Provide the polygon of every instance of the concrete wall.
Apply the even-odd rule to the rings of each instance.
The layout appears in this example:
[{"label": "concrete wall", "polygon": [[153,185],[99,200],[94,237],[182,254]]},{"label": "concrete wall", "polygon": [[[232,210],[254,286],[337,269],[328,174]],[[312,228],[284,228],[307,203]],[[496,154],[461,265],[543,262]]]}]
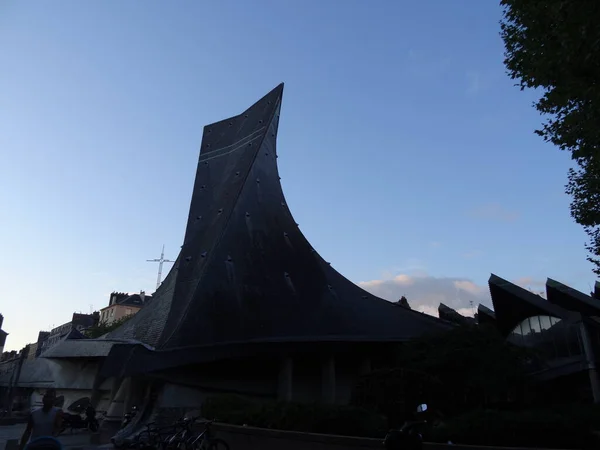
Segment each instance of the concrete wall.
[{"label": "concrete wall", "polygon": [[186,409],[191,408],[198,408],[207,397],[207,393],[201,390],[195,388],[167,383],[160,391],[157,401],[158,407],[163,408],[182,408]]},{"label": "concrete wall", "polygon": [[[323,357],[316,355],[305,355],[285,358],[265,360],[231,361],[178,369],[172,372],[165,372],[157,376],[165,381],[169,389],[179,392],[202,392],[206,394],[194,394],[199,400],[208,395],[228,392],[255,397],[277,399],[288,401],[309,402],[322,402],[342,404],[349,403],[352,392],[360,375],[363,365],[361,359]],[[176,395],[187,401],[186,394]],[[175,384],[181,386],[175,389]]]},{"label": "concrete wall", "polygon": [[[63,405],[65,409],[74,402],[84,397],[91,397],[96,387],[96,408],[99,413],[104,412],[108,407],[113,380],[109,379],[95,386],[96,377],[99,367],[98,361],[80,359],[71,361],[45,358],[37,358],[24,361],[16,388],[13,395],[25,396],[22,401],[17,402],[24,408],[40,406],[43,393],[49,388],[55,388],[59,396],[64,396],[65,400]],[[15,363],[1,365],[4,371],[0,371],[0,388],[6,391],[12,383],[13,367]],[[1,400],[9,400],[5,393]],[[13,402],[18,401],[14,397]]]},{"label": "concrete wall", "polygon": [[[369,450],[374,449],[383,450],[382,439],[359,438],[340,436],[263,429],[222,424],[215,424],[216,437],[223,439],[228,443],[231,449],[259,450]],[[535,450],[530,448],[526,449],[491,447],[456,445],[450,445],[426,443],[423,450]]]},{"label": "concrete wall", "polygon": [[[92,390],[70,389],[56,389],[57,396],[62,396],[65,398],[62,408],[65,412],[70,405],[84,397],[91,398],[92,394]],[[110,391],[103,391],[97,404],[96,409],[97,413],[102,414],[106,412],[108,408],[110,399]],[[30,399],[30,404],[31,408],[42,407],[42,398],[46,390],[44,389],[34,389]]]},{"label": "concrete wall", "polygon": [[[25,360],[23,364],[18,382],[19,387],[43,388],[70,389],[76,389],[89,390],[93,389],[97,373],[99,369],[99,362],[81,359],[72,361],[56,359],[41,358],[37,358],[33,360]],[[0,385],[8,385],[9,379],[9,371],[5,374],[0,373]],[[101,389],[110,389],[110,386],[108,384],[101,386]]]}]

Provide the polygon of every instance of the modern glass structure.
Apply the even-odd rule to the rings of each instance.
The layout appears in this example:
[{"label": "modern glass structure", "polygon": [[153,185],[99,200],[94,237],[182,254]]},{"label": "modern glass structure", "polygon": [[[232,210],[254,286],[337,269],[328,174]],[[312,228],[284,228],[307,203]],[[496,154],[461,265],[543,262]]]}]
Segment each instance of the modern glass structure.
[{"label": "modern glass structure", "polygon": [[583,355],[583,350],[582,339],[578,325],[573,323],[569,323],[553,316],[543,315],[526,318],[518,324],[511,332],[507,339],[514,344],[534,348],[540,350],[547,359],[566,358]]},{"label": "modern glass structure", "polygon": [[513,344],[535,349],[544,361],[544,366],[533,374],[543,379],[550,380],[565,377],[572,377],[587,373],[590,393],[595,402],[600,402],[600,385],[596,368],[600,349],[600,301],[592,295],[586,295],[552,279],[548,279],[546,285],[546,299],[497,276],[493,275],[488,279],[494,312],[484,307],[479,309],[480,323],[492,324]]}]

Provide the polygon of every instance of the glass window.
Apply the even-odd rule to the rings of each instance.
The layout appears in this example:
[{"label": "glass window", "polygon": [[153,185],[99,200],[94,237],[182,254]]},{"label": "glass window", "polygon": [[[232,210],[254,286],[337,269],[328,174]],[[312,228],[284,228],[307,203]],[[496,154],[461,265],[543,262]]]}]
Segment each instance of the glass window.
[{"label": "glass window", "polygon": [[583,353],[582,348],[583,348],[578,325],[566,325],[561,319],[549,316],[535,316],[526,319],[516,326],[510,334],[507,340],[513,344],[537,348],[549,359],[561,358],[580,355]]},{"label": "glass window", "polygon": [[523,333],[522,329],[521,324],[519,324],[513,329],[512,333],[519,334],[517,335],[522,335]]},{"label": "glass window", "polygon": [[525,336],[529,335],[531,332],[531,327],[529,321],[529,319],[527,319],[522,322],[521,323],[522,334]]},{"label": "glass window", "polygon": [[539,316],[540,324],[542,332],[550,329],[552,325],[550,316]]},{"label": "glass window", "polygon": [[541,328],[539,316],[537,316],[529,318],[530,328],[531,326],[532,333],[541,333]]}]

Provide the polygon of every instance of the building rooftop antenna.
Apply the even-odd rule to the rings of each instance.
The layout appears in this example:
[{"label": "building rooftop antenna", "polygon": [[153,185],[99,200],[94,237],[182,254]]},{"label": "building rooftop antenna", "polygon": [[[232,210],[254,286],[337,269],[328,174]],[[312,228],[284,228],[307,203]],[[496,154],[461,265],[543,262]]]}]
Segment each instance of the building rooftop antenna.
[{"label": "building rooftop antenna", "polygon": [[176,261],[169,260],[164,258],[164,243],[163,245],[160,258],[157,259],[147,260],[147,262],[157,262],[159,263],[158,268],[158,272],[156,289],[158,289],[161,283],[162,271],[163,263],[167,262],[169,263],[173,263]]}]

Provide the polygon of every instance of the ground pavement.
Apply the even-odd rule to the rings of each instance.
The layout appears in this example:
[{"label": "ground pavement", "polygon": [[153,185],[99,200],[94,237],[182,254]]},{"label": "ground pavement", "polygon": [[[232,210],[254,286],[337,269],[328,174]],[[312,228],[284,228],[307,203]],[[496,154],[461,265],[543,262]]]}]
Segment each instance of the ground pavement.
[{"label": "ground pavement", "polygon": [[[66,450],[103,450],[108,448],[112,448],[112,445],[90,445],[90,433],[87,431],[76,431],[72,434],[68,431],[66,431],[58,437]],[[16,439],[20,441],[20,439],[25,429],[25,424],[16,424],[18,425],[0,426],[0,450],[5,450],[6,446],[8,440]]]}]

